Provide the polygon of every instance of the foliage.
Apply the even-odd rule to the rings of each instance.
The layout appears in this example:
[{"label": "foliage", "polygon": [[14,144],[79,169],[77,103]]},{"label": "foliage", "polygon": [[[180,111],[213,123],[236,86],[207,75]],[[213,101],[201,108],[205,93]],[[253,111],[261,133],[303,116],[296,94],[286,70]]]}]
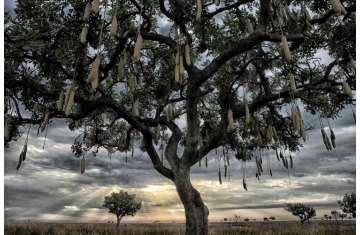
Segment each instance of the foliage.
[{"label": "foliage", "polygon": [[350,213],[354,219],[356,216],[356,193],[352,193],[350,194],[345,194],[342,200],[339,200],[338,203],[340,207],[344,213]]},{"label": "foliage", "polygon": [[104,202],[103,206],[109,209],[109,213],[115,214],[117,219],[117,224],[119,224],[120,220],[125,216],[129,215],[134,216],[137,211],[141,208],[141,202],[136,201],[135,197],[137,196],[134,194],[129,194],[126,192],[121,190],[118,192],[112,192],[109,196],[105,196]]},{"label": "foliage", "polygon": [[303,223],[306,221],[310,222],[309,221],[312,217],[316,216],[316,212],[314,208],[308,205],[307,205],[300,203],[296,203],[292,204],[288,204],[286,208],[284,208],[295,216],[298,216],[300,219],[301,223]]},{"label": "foliage", "polygon": [[[176,189],[190,193],[179,192],[182,197],[191,196],[195,197],[181,201],[196,204],[203,217],[207,217],[207,208],[190,181],[190,168],[205,158],[212,150],[223,149],[225,159],[235,156],[242,161],[255,161],[257,165],[257,177],[263,174],[261,151],[274,150],[280,155],[285,168],[292,168],[291,152],[298,151],[307,138],[306,130],[313,127],[302,119],[301,113],[305,111],[318,115],[317,119],[337,118],[341,109],[356,103],[351,93],[355,88],[355,4],[353,0],[341,1],[345,10],[341,16],[335,14],[328,0],[312,1],[297,0],[289,1],[247,1],[227,0],[216,6],[210,0],[201,8],[192,1],[170,1],[168,5],[164,0],[118,0],[106,5],[104,0],[100,3],[100,14],[92,12],[88,18],[83,18],[86,5],[91,1],[67,0],[58,1],[18,0],[14,16],[5,15],[5,114],[10,115],[13,129],[7,131],[6,143],[16,139],[29,124],[38,127],[43,123],[50,128],[55,119],[67,119],[68,128],[82,133],[75,139],[72,149],[76,157],[83,157],[89,153],[97,154],[101,147],[112,153],[122,153],[133,150],[135,146],[146,152],[158,173],[178,184]],[[72,94],[74,99],[59,108],[64,93]],[[110,33],[112,18],[117,17],[118,26],[116,35]],[[192,206],[185,206],[186,215],[196,214]],[[319,52],[327,56],[329,60],[319,59]],[[81,32],[87,32],[86,37],[80,42]],[[189,64],[179,58],[191,57]],[[141,58],[133,58],[135,48]],[[244,173],[243,186],[247,191],[247,186]],[[94,62],[101,58],[99,68]],[[195,17],[196,12],[201,13],[200,19]],[[39,135],[47,135],[40,128]],[[222,174],[219,169],[219,182]],[[325,141],[329,150],[329,141]]]}]

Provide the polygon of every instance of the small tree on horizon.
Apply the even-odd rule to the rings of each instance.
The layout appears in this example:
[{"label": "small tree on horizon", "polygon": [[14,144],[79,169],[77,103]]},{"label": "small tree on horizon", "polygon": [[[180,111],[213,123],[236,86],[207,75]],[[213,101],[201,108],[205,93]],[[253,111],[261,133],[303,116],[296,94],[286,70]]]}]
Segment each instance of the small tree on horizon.
[{"label": "small tree on horizon", "polygon": [[307,205],[300,203],[297,203],[293,204],[288,204],[286,208],[284,209],[290,212],[295,216],[298,216],[300,219],[301,224],[302,224],[306,221],[311,222],[309,221],[312,217],[316,216],[316,212],[314,208],[308,205]]},{"label": "small tree on horizon", "polygon": [[338,218],[340,217],[340,213],[338,211],[334,210],[333,211],[332,209],[331,214],[335,221],[335,223],[338,223]]},{"label": "small tree on horizon", "polygon": [[356,218],[356,193],[353,193],[349,194],[345,194],[342,200],[339,200],[338,203],[341,209],[344,213],[348,213],[352,215],[353,218]]},{"label": "small tree on horizon", "polygon": [[121,189],[118,193],[116,192],[112,192],[111,195],[105,197],[103,206],[109,209],[109,213],[115,214],[117,219],[117,228],[120,224],[120,222],[123,217],[129,215],[134,216],[137,211],[141,208],[141,202],[136,201],[135,197],[137,196],[134,194],[129,194],[126,192],[122,190]]},{"label": "small tree on horizon", "polygon": [[340,213],[339,216],[340,217],[342,221],[347,217],[347,214],[345,213]]},{"label": "small tree on horizon", "polygon": [[273,221],[277,219],[273,216],[270,216],[269,219]]}]

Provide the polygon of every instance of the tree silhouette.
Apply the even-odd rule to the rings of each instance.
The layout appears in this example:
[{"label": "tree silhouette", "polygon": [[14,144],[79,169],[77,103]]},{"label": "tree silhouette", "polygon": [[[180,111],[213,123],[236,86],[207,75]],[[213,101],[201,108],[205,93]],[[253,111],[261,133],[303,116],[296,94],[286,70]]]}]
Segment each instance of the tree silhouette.
[{"label": "tree silhouette", "polygon": [[312,217],[316,216],[316,210],[308,205],[307,205],[300,203],[297,203],[293,204],[289,204],[285,209],[290,212],[295,216],[297,216],[300,218],[300,222],[303,224],[306,221],[310,222],[309,221]]},{"label": "tree silhouette", "polygon": [[136,201],[135,197],[137,196],[134,194],[129,194],[126,192],[121,190],[118,192],[112,192],[109,196],[105,196],[103,206],[109,209],[109,213],[115,214],[117,219],[117,226],[119,226],[122,218],[129,215],[134,216],[137,211],[141,208],[141,202]]},{"label": "tree silhouette", "polygon": [[333,210],[330,212],[332,216],[332,218],[336,221],[334,222],[338,223],[338,218],[340,217],[340,213],[338,211],[334,210]]},{"label": "tree silhouette", "polygon": [[[17,139],[28,125],[39,127],[39,134],[44,135],[54,119],[64,119],[71,130],[81,130],[72,147],[75,156],[81,158],[81,173],[85,172],[85,155],[89,152],[96,154],[101,147],[112,153],[132,151],[135,146],[146,152],[155,170],[174,184],[185,210],[187,235],[208,234],[208,209],[199,193],[191,183],[190,170],[196,163],[207,162],[208,154],[218,149],[225,154],[216,156],[225,160],[217,173],[221,184],[224,172],[229,170],[230,156],[234,156],[244,164],[249,161],[256,162],[258,179],[263,173],[261,151],[273,150],[287,169],[294,167],[291,152],[298,151],[307,138],[306,130],[312,127],[301,118],[303,109],[319,117],[324,143],[329,151],[335,147],[335,134],[331,128],[331,142],[327,135],[323,119],[336,118],[341,110],[355,102],[351,94],[355,87],[355,4],[353,0],[335,1],[322,0],[316,1],[243,0],[209,1],[120,0],[95,2],[73,0],[55,1],[19,0],[13,17],[5,16],[5,143]],[[26,158],[27,143],[19,160],[18,169]],[[245,171],[242,178],[244,189],[248,190]],[[319,59],[319,52],[325,55],[331,61]]]},{"label": "tree silhouette", "polygon": [[345,194],[342,200],[339,200],[338,203],[340,207],[344,213],[350,213],[354,219],[356,216],[356,194],[354,193],[350,193],[352,194]]}]

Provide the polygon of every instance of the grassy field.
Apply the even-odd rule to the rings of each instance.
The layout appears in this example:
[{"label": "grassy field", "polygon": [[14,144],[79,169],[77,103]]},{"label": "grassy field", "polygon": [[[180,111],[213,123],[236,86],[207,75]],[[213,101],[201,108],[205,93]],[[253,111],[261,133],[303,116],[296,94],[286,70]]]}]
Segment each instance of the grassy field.
[{"label": "grassy field", "polygon": [[[5,225],[5,234],[10,235],[94,235],[175,235],[184,233],[184,224],[123,224],[120,229],[116,229],[114,224],[67,224],[33,223],[25,223],[19,224]],[[210,235],[250,235],[254,234],[269,235],[298,235],[326,235],[346,235],[355,234],[355,222],[348,221],[336,224],[332,221],[316,221],[302,225],[297,222],[278,222],[251,222],[229,223],[210,223]]]}]

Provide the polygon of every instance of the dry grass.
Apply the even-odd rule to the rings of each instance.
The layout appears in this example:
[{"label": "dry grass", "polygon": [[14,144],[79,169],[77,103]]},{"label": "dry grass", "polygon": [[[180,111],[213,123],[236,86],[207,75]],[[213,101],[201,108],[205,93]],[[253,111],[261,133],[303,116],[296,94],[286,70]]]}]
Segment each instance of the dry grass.
[{"label": "dry grass", "polygon": [[[120,229],[116,229],[115,224],[71,224],[31,223],[24,223],[20,224],[5,225],[5,234],[8,235],[156,235],[171,235],[184,234],[184,224],[123,224]],[[355,234],[355,223],[351,221],[344,222],[338,225],[333,222],[318,221],[302,225],[297,222],[252,222],[230,223],[210,223],[210,235],[250,235],[254,234],[265,235],[313,235],[346,235]]]}]

